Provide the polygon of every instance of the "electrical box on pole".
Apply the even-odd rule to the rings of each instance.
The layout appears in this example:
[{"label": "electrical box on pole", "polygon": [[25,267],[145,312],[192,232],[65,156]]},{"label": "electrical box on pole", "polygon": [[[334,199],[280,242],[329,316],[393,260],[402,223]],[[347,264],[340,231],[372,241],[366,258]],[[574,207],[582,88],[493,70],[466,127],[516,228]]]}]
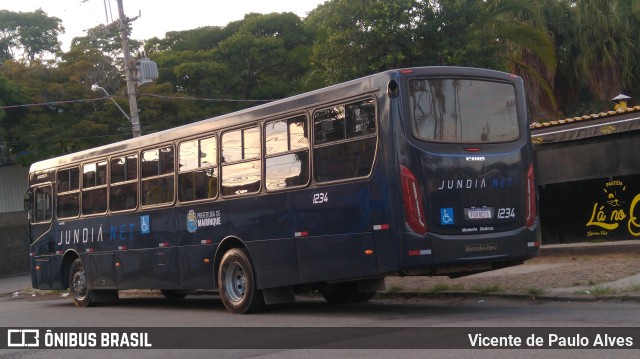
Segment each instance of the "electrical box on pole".
[{"label": "electrical box on pole", "polygon": [[152,61],[147,58],[142,58],[137,61],[135,67],[135,72],[134,76],[137,86],[149,83],[158,78],[158,68],[156,62]]}]

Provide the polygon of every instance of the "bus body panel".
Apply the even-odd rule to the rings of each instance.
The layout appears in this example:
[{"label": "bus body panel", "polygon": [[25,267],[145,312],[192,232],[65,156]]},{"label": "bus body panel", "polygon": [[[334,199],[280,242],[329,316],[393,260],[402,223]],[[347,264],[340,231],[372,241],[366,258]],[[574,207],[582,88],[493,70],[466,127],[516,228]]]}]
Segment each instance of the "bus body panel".
[{"label": "bus body panel", "polygon": [[296,233],[297,258],[301,282],[306,283],[327,280],[335,280],[345,276],[356,277],[376,274],[375,257],[364,253],[368,249],[373,249],[371,215],[369,205],[370,192],[368,182],[364,181],[357,182],[329,185],[292,193],[292,204]]},{"label": "bus body panel", "polygon": [[428,226],[431,232],[442,234],[474,234],[505,231],[521,227],[525,222],[525,199],[523,194],[526,188],[526,176],[528,167],[522,168],[522,164],[531,163],[523,159],[520,150],[511,153],[491,152],[484,150],[481,156],[471,156],[467,154],[438,154],[439,161],[435,161],[433,155],[426,154],[421,156],[419,164],[422,169],[418,177],[425,185]]},{"label": "bus body panel", "polygon": [[432,234],[430,239],[434,255],[434,262],[439,265],[446,266],[462,265],[479,261],[489,261],[493,262],[510,261],[522,261],[537,254],[533,252],[538,249],[530,244],[535,242],[540,239],[537,238],[538,224],[532,228],[524,227],[508,231],[496,233],[487,233],[478,235],[471,238],[467,238],[456,235],[444,235]]},{"label": "bus body panel", "polygon": [[[122,264],[115,268],[117,285],[118,289],[175,289],[180,288],[179,283],[179,248],[175,247],[159,248],[143,250],[124,250],[115,252],[114,259]],[[101,284],[94,281],[94,288],[99,289],[101,288],[95,284]]]},{"label": "bus body panel", "polygon": [[[398,144],[398,165],[407,168],[415,178],[423,205],[425,234],[410,231],[399,236],[402,243],[400,251],[400,273],[434,273],[443,272],[440,268],[454,265],[483,264],[505,265],[511,262],[517,262],[536,256],[540,241],[538,219],[531,228],[527,227],[527,194],[533,158],[528,129],[525,98],[521,79],[507,74],[469,69],[459,69],[445,73],[440,69],[427,68],[414,71],[401,78],[402,88],[409,93],[411,81],[418,78],[425,80],[447,78],[471,79],[480,82],[494,82],[513,86],[513,100],[507,105],[515,109],[519,133],[509,141],[482,142],[479,135],[477,142],[461,141],[425,141],[416,137],[410,109],[423,111],[422,107],[409,108],[408,97],[403,97],[403,110],[397,116],[398,127],[394,137]],[[444,107],[447,100],[439,98],[430,104],[435,108]],[[457,102],[455,107],[448,112],[464,111]],[[462,122],[462,115],[453,113],[448,115]],[[462,123],[457,121],[456,125],[462,135]],[[466,269],[469,274],[476,270]]]},{"label": "bus body panel", "polygon": [[364,253],[374,247],[371,233],[355,233],[349,234],[315,237],[297,238],[298,259],[301,283],[327,282],[351,280],[378,276],[376,258],[375,256]]},{"label": "bus body panel", "polygon": [[[229,245],[245,247],[253,265],[258,289],[381,278],[387,275],[436,274],[466,274],[513,264],[536,256],[539,243],[539,223],[527,226],[525,222],[529,169],[532,159],[521,79],[493,71],[453,68],[419,68],[406,71],[390,71],[209,120],[34,164],[30,176],[31,189],[56,184],[55,169],[79,166],[83,163],[170,145],[179,150],[180,141],[217,136],[219,149],[223,133],[250,125],[263,129],[267,121],[306,114],[308,118],[309,183],[280,191],[266,191],[265,168],[261,169],[261,188],[255,193],[243,193],[184,203],[179,201],[153,207],[137,207],[130,211],[57,219],[42,223],[31,223],[32,285],[40,289],[62,289],[67,281],[69,260],[78,255],[84,263],[91,289],[215,289],[218,285],[216,276],[220,258]],[[414,137],[408,109],[408,82],[417,77],[424,79],[432,76],[482,79],[513,84],[516,93],[520,134],[517,140],[500,143],[434,143]],[[314,151],[328,144],[314,145],[314,111],[363,99],[375,101],[377,133],[364,138],[370,144],[376,140],[375,160],[370,174],[358,172],[344,180],[325,182],[314,176]],[[407,199],[403,194],[403,167],[415,177],[425,228],[416,232],[407,219]],[[219,177],[226,169],[220,159],[216,166]],[[328,165],[339,167],[341,159]],[[262,152],[261,167],[267,162]],[[395,86],[400,89],[398,95],[392,93]],[[173,192],[179,191],[176,179]]]},{"label": "bus body panel", "polygon": [[246,246],[253,261],[258,288],[269,288],[297,284],[299,279],[294,236],[293,230],[295,223],[291,201],[292,192],[278,192],[270,194],[247,198],[236,198],[227,200],[230,219],[230,229],[228,233],[240,239]]}]

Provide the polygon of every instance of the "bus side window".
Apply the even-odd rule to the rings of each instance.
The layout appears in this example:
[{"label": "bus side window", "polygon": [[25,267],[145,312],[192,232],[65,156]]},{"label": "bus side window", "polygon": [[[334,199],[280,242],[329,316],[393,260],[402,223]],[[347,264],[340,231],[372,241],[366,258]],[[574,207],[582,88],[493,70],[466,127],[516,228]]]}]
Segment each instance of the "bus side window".
[{"label": "bus side window", "polygon": [[372,169],[377,144],[375,114],[375,104],[372,98],[316,111],[313,116],[315,133],[314,138],[314,179],[318,182],[326,182],[368,176]]},{"label": "bus side window", "polygon": [[107,209],[107,185],[106,170],[107,164],[105,160],[97,163],[90,163],[83,165],[82,186],[82,213],[86,215],[90,214],[105,213]]},{"label": "bus side window", "polygon": [[305,186],[309,181],[309,153],[308,124],[306,116],[298,116],[298,117],[268,122],[265,125],[265,185],[267,190],[272,191],[294,187]]},{"label": "bus side window", "polygon": [[134,154],[117,158],[111,158],[110,163],[111,168],[110,195],[109,206],[111,211],[119,211],[135,209],[137,206],[137,155]]},{"label": "bus side window", "polygon": [[79,167],[75,167],[69,169],[59,170],[57,174],[57,189],[56,193],[57,197],[57,218],[68,218],[77,217],[79,214],[80,202],[79,179]]},{"label": "bus side window", "polygon": [[161,148],[142,152],[142,159],[141,198],[143,206],[172,203],[174,199],[174,150],[173,145]]},{"label": "bus side window", "polygon": [[217,140],[215,136],[203,139],[184,142],[180,144],[179,153],[178,197],[181,202],[191,201],[217,197],[218,188],[217,161]]},{"label": "bus side window", "polygon": [[259,192],[261,183],[261,162],[260,157],[261,151],[260,138],[260,130],[258,126],[226,132],[222,134],[221,142],[221,146],[223,162],[221,171],[221,194],[224,196],[237,195]]}]

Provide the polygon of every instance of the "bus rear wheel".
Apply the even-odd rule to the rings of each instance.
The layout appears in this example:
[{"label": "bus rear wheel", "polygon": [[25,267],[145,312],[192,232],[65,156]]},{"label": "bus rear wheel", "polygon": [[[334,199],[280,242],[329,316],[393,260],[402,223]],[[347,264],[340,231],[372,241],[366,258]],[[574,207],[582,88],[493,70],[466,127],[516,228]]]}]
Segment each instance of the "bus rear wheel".
[{"label": "bus rear wheel", "polygon": [[376,291],[370,292],[361,292],[358,287],[358,283],[354,281],[355,282],[346,282],[331,284],[329,284],[320,289],[320,293],[327,302],[331,304],[339,304],[360,303],[365,302],[371,299],[376,295]]},{"label": "bus rear wheel", "polygon": [[97,303],[91,299],[91,291],[88,286],[87,276],[80,258],[76,258],[71,264],[69,274],[69,293],[77,307],[86,307],[93,306]]},{"label": "bus rear wheel", "polygon": [[219,291],[223,304],[229,312],[236,314],[244,314],[260,311],[264,306],[264,299],[261,291],[257,289],[252,263],[246,251],[241,248],[232,248],[224,254],[219,266],[218,275],[218,283]]}]

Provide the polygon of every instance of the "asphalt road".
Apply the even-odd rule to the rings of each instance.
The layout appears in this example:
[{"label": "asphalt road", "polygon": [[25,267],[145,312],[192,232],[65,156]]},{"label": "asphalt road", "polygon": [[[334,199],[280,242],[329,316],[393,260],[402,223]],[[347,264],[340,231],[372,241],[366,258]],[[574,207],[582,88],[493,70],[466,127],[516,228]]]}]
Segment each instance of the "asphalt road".
[{"label": "asphalt road", "polygon": [[[202,295],[190,297],[183,301],[171,303],[158,296],[126,297],[114,304],[92,308],[75,308],[70,299],[56,296],[15,298],[5,295],[0,301],[0,316],[3,328],[67,328],[93,331],[132,328],[151,331],[158,328],[175,328],[175,336],[189,334],[201,340],[215,342],[214,338],[200,337],[202,333],[209,335],[235,334],[225,343],[228,349],[211,351],[186,348],[179,350],[137,349],[83,350],[0,348],[0,358],[104,358],[121,357],[160,358],[191,357],[242,358],[354,357],[378,358],[395,357],[408,358],[441,357],[445,358],[548,357],[570,358],[633,357],[637,349],[576,350],[571,345],[556,349],[514,349],[509,346],[500,350],[468,350],[469,345],[468,332],[477,333],[496,328],[501,335],[518,334],[521,330],[546,336],[567,326],[571,335],[593,336],[594,331],[604,334],[622,327],[635,327],[640,320],[639,303],[616,301],[594,302],[565,302],[510,300],[495,298],[405,298],[377,299],[365,304],[334,307],[317,298],[301,298],[294,304],[278,306],[258,315],[234,315],[227,313],[217,295]],[[398,349],[398,345],[389,343],[389,335],[396,335],[400,343],[406,342],[408,347],[430,347],[434,343],[440,343],[450,349]],[[628,334],[635,349],[640,347],[640,329],[629,329]],[[286,334],[278,346],[270,349],[268,338]],[[267,348],[247,349],[254,341],[262,341]],[[421,334],[425,342],[405,339],[413,334]],[[359,337],[351,338],[345,328],[356,328]],[[167,343],[155,341],[156,348]],[[373,329],[372,335],[365,331]],[[385,349],[388,344],[394,349]]]}]

